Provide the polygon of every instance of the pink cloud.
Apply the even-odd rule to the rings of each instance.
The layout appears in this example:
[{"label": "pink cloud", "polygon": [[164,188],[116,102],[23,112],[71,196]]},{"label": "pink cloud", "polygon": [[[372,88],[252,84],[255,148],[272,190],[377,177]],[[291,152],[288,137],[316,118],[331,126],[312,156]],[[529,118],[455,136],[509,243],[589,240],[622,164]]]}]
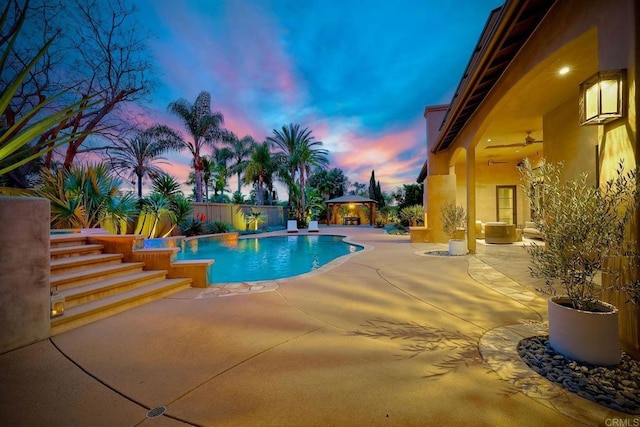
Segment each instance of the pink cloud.
[{"label": "pink cloud", "polygon": [[[177,3],[169,9],[158,6],[157,12],[161,17],[166,31],[162,38],[152,44],[162,72],[185,98],[194,97],[203,89],[212,92],[213,103],[222,102],[226,106],[233,106],[238,109],[252,107],[266,98],[268,92],[272,98],[274,92],[288,103],[294,103],[301,93],[290,60],[283,44],[279,39],[279,27],[267,10],[262,10],[260,4],[252,4],[239,0],[224,4],[222,14],[216,19],[209,18],[206,13],[188,9],[188,4]],[[172,46],[180,46],[180,50],[175,50]]]},{"label": "pink cloud", "polygon": [[425,159],[421,156],[414,156],[406,158],[407,154],[401,155],[415,150],[420,141],[424,139],[422,119],[408,127],[399,131],[376,136],[356,133],[342,135],[346,151],[333,154],[334,166],[353,173],[348,177],[353,181],[368,183],[370,178],[371,170],[375,170],[376,179],[380,181],[384,191],[390,191],[403,184],[407,183],[407,173],[411,182],[415,179],[412,174]]}]

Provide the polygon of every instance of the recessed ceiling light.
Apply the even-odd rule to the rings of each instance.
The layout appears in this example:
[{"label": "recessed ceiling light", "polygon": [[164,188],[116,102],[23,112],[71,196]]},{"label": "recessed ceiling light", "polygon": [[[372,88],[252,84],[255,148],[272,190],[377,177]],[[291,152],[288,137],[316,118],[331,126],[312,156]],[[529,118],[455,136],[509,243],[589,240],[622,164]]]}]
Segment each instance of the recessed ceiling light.
[{"label": "recessed ceiling light", "polygon": [[491,142],[492,140],[493,139],[489,138],[488,137],[487,142]]},{"label": "recessed ceiling light", "polygon": [[561,68],[560,68],[558,72],[561,75],[565,75],[569,73],[570,69],[570,68],[566,66]]}]

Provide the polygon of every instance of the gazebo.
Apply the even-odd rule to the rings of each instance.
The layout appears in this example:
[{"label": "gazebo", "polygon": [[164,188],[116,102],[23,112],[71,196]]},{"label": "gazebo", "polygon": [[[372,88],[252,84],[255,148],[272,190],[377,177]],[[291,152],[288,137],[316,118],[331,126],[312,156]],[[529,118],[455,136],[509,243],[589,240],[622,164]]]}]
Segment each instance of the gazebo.
[{"label": "gazebo", "polygon": [[[362,206],[367,206],[370,210],[370,214],[369,218],[370,224],[372,226],[375,216],[376,201],[359,195],[346,195],[326,201],[327,207],[327,225],[338,224],[338,220],[340,219],[343,225],[360,225],[362,218],[366,218],[361,209]],[[340,206],[346,206],[346,212],[340,213],[338,211]]]}]

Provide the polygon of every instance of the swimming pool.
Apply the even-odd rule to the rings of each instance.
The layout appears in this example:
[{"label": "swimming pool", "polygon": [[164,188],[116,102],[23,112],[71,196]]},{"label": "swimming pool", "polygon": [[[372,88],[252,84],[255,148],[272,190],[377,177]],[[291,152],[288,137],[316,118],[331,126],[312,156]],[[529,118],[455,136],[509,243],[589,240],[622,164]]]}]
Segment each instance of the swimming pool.
[{"label": "swimming pool", "polygon": [[201,240],[195,245],[186,245],[177,255],[177,260],[214,259],[215,263],[209,269],[209,280],[214,283],[240,282],[270,280],[294,276],[315,270],[337,258],[364,249],[360,246],[344,242],[344,236],[326,235],[287,235],[270,237],[241,239],[231,242],[216,240]]}]

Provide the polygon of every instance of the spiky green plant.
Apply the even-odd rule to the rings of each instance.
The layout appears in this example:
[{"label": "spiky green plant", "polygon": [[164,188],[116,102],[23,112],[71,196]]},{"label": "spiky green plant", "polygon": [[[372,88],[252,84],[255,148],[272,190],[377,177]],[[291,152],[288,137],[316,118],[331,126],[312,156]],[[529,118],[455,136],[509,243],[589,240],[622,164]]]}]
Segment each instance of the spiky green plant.
[{"label": "spiky green plant", "polygon": [[[81,136],[80,132],[66,133],[43,143],[30,144],[38,137],[74,116],[79,112],[94,105],[89,98],[81,100],[52,114],[43,114],[44,108],[50,105],[62,95],[61,93],[40,102],[24,115],[5,127],[0,128],[0,175],[3,175],[40,157],[48,152]],[[52,37],[0,93],[0,117],[4,115],[12,99],[29,73],[45,54],[53,42]],[[0,45],[5,50],[0,57],[0,73],[4,72],[10,53],[18,38],[25,16],[21,14],[15,24],[15,29],[11,37],[2,38]],[[7,2],[0,19],[0,33],[3,33],[8,20],[11,2]]]},{"label": "spiky green plant", "polygon": [[138,211],[137,205],[138,201],[134,194],[130,193],[126,193],[118,197],[114,197],[106,199],[106,207],[104,217],[102,221],[104,223],[108,223],[116,234],[126,234],[133,215]]},{"label": "spiky green plant", "polygon": [[136,234],[141,234],[147,236],[147,238],[153,238],[157,237],[157,232],[158,224],[162,216],[166,215],[172,223],[175,223],[175,215],[171,208],[171,201],[166,197],[159,193],[152,193],[151,195],[143,199],[142,198],[141,219],[139,219]]},{"label": "spiky green plant", "polygon": [[191,216],[184,221],[179,225],[182,234],[188,237],[198,235],[204,234],[205,230],[205,224],[206,223],[195,217]]},{"label": "spiky green plant", "polygon": [[[36,191],[36,195],[51,200],[51,218],[53,228],[90,228],[97,227],[103,221],[110,218],[126,219],[135,213],[135,206],[127,201],[128,196],[119,197],[120,180],[112,176],[107,165],[100,163],[83,166],[75,165],[69,169],[55,171],[43,170],[41,174],[42,185]],[[115,201],[122,198],[121,202]]]},{"label": "spiky green plant", "polygon": [[407,222],[412,226],[415,226],[424,221],[424,207],[421,205],[411,205],[413,206],[408,206],[400,210],[399,215],[400,219]]},{"label": "spiky green plant", "polygon": [[228,224],[221,221],[207,221],[205,225],[205,229],[207,234],[211,234],[228,233],[232,228],[232,226]]}]

